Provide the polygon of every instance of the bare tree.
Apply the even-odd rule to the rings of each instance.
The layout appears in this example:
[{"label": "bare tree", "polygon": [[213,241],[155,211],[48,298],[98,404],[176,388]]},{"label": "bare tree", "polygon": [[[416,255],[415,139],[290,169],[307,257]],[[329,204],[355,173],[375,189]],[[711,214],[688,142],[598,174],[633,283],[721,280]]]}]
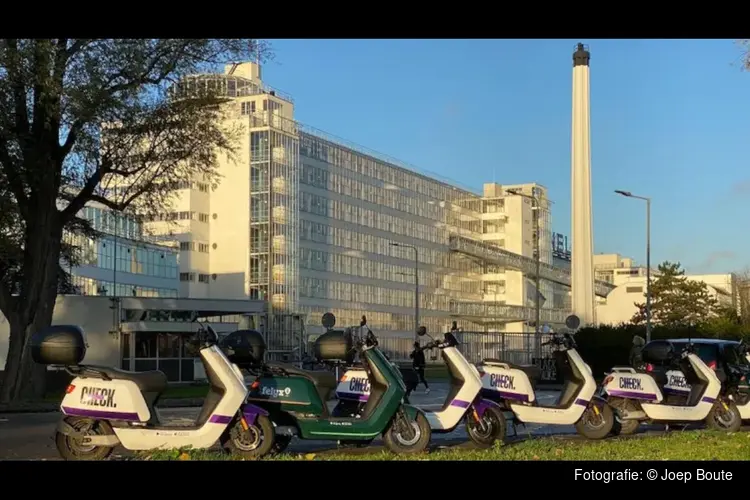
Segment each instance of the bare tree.
[{"label": "bare tree", "polygon": [[10,323],[10,339],[0,403],[28,396],[39,396],[43,390],[43,371],[30,362],[27,345],[32,333],[50,324],[57,292],[65,280],[60,268],[61,258],[73,259],[75,252],[61,241],[64,231],[87,232],[92,228],[77,215],[87,202],[97,201],[115,210],[154,215],[170,204],[171,180],[188,179],[200,175],[216,183],[216,154],[234,155],[237,130],[222,127],[226,97],[211,91],[174,94],[169,90],[185,76],[214,68],[218,64],[270,56],[267,45],[257,40],[237,39],[0,39],[0,309]]}]

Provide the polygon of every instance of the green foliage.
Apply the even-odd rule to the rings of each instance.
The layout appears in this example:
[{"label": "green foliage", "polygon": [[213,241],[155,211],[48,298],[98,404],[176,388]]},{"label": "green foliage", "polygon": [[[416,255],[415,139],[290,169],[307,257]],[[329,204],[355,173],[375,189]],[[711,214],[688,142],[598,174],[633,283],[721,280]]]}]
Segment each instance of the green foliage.
[{"label": "green foliage", "polygon": [[[646,325],[636,325],[625,323],[614,326],[604,325],[597,327],[588,327],[580,329],[575,335],[579,353],[586,362],[591,366],[594,376],[598,378],[605,372],[610,370],[614,366],[629,365],[629,354],[633,344],[633,338],[637,335],[646,339]],[[745,338],[750,340],[750,327],[741,325],[722,317],[716,317],[701,324],[692,326],[680,325],[669,326],[661,325],[653,325],[651,335],[652,340],[661,339],[688,338],[712,338],[738,340]]]},{"label": "green foliage", "polygon": [[[659,324],[667,326],[687,326],[698,325],[723,312],[715,298],[710,293],[706,283],[688,279],[679,263],[673,263],[666,261],[658,266],[659,276],[651,282],[651,314],[652,324]],[[638,310],[631,320],[636,325],[646,323],[646,301],[635,304]]]},{"label": "green foliage", "polygon": [[98,202],[115,211],[127,211],[149,218],[166,211],[171,203],[175,180],[202,178],[209,183],[218,183],[217,157],[232,158],[238,151],[239,130],[223,120],[228,109],[221,105],[228,101],[219,84],[189,85],[185,77],[215,69],[218,64],[252,60],[267,54],[266,44],[250,39],[0,39],[0,309],[11,327],[4,378],[0,391],[0,403],[43,394],[44,369],[31,363],[26,341],[33,332],[50,324],[58,290],[70,290],[59,261],[73,258],[76,250],[62,240],[65,233],[85,234],[90,228],[77,215],[88,202]]}]

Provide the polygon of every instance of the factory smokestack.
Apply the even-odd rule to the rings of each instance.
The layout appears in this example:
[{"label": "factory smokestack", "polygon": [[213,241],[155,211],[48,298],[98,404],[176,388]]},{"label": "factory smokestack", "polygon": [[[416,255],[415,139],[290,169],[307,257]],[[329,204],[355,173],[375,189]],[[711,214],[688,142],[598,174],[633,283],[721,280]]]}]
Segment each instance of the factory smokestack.
[{"label": "factory smokestack", "polygon": [[571,276],[572,312],[580,318],[582,326],[595,324],[595,306],[593,256],[593,237],[591,179],[590,114],[590,80],[589,69],[590,53],[584,45],[579,43],[573,55],[572,114],[571,195],[572,221]]}]

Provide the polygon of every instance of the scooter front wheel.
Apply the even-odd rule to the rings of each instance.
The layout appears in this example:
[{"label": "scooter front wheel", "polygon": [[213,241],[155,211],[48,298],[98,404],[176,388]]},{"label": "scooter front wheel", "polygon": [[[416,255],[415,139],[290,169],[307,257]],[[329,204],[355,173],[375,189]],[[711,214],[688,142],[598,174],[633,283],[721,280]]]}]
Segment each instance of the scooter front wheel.
[{"label": "scooter front wheel", "polygon": [[221,446],[226,448],[232,453],[248,458],[254,459],[261,458],[267,455],[274,449],[275,439],[275,429],[270,419],[264,415],[257,415],[254,423],[245,422],[240,418],[235,419],[226,433]]},{"label": "scooter front wheel", "polygon": [[596,440],[605,438],[612,432],[615,422],[614,413],[610,405],[604,402],[591,402],[579,420],[575,425],[577,432],[581,435],[589,439]]},{"label": "scooter front wheel", "polygon": [[[423,413],[419,412],[414,420],[408,420],[406,416],[394,418],[390,426],[383,434],[383,440],[387,448],[392,452],[400,454],[410,454],[419,453],[425,451],[429,445],[431,437],[431,428],[428,421]],[[409,425],[410,429],[405,430],[401,428],[405,425]],[[402,423],[402,419],[407,421]]]},{"label": "scooter front wheel", "polygon": [[[114,447],[87,444],[80,437],[69,436],[57,430],[55,437],[56,447],[62,459],[69,461],[92,461],[103,460],[109,457],[113,451]],[[107,422],[94,420],[84,418],[66,417],[65,422],[73,428],[75,432],[79,433],[84,436],[101,436],[115,434]]]},{"label": "scooter front wheel", "polygon": [[505,441],[507,429],[505,416],[501,410],[493,407],[487,407],[479,421],[472,414],[466,415],[466,431],[471,441],[477,446],[481,448],[490,448],[496,441],[501,443]]},{"label": "scooter front wheel", "polygon": [[710,429],[728,432],[736,432],[740,430],[742,423],[741,417],[738,409],[735,403],[731,401],[725,401],[717,400],[706,418],[706,424]]}]

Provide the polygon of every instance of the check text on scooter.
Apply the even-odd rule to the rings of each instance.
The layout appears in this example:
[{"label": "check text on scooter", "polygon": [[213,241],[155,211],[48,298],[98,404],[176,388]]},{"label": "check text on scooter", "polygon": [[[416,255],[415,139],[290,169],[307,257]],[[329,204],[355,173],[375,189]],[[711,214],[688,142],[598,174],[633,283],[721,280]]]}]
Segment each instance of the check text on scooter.
[{"label": "check text on scooter", "polygon": [[637,378],[627,377],[621,377],[619,380],[619,387],[622,389],[636,390],[638,391],[642,390],[641,379]]},{"label": "check text on scooter", "polygon": [[506,374],[490,374],[490,383],[491,387],[496,388],[515,390],[514,381],[514,377]]},{"label": "check text on scooter", "polygon": [[81,390],[80,403],[84,405],[91,406],[116,408],[116,404],[114,401],[115,389],[88,387],[83,387]]}]

